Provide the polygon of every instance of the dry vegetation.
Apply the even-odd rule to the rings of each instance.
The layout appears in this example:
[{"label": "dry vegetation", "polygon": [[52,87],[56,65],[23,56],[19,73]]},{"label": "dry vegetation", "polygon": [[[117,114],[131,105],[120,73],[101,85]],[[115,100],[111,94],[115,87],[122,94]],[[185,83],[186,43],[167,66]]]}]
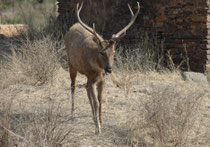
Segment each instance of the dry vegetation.
[{"label": "dry vegetation", "polygon": [[124,60],[120,55],[120,50],[116,57],[117,63],[113,74],[107,77],[106,89],[104,96],[104,101],[103,114],[104,122],[101,136],[95,135],[91,118],[91,111],[85,89],[84,85],[86,82],[85,76],[79,75],[76,93],[76,111],[75,115],[76,119],[72,120],[70,113],[71,108],[70,93],[70,81],[68,72],[61,67],[60,59],[60,54],[56,51],[64,45],[58,43],[48,36],[44,36],[39,40],[29,40],[23,41],[17,46],[13,45],[12,52],[1,67],[0,78],[1,78],[0,93],[1,102],[0,107],[1,111],[0,116],[0,139],[1,146],[46,146],[50,147],[65,146],[78,146],[89,145],[94,146],[98,145],[107,146],[197,146],[206,146],[210,143],[209,140],[210,109],[209,111],[210,100],[210,96],[207,90],[200,88],[194,83],[188,83],[182,80],[179,71],[172,71],[164,70],[157,72],[152,69],[148,70],[142,69],[139,52],[132,52],[129,56],[131,60]]},{"label": "dry vegetation", "polygon": [[52,41],[49,36],[44,37],[43,35],[43,38],[39,40],[30,41],[29,42],[28,37],[26,41],[22,41],[22,42],[21,46],[15,46],[12,50],[12,54],[5,58],[8,60],[6,65],[8,70],[9,70],[16,73],[21,73],[21,75],[25,82],[31,82],[31,84],[42,84],[52,80],[53,77],[59,67],[59,54],[57,50],[56,49],[56,45],[59,43],[56,41]]},{"label": "dry vegetation", "polygon": [[[166,82],[155,81],[152,83],[148,83],[149,87],[153,89],[150,94],[142,97],[133,97],[135,103],[131,104],[132,106],[130,113],[132,112],[132,115],[128,116],[130,118],[127,123],[127,126],[129,126],[129,137],[131,141],[131,144],[151,144],[151,146],[186,146],[195,145],[190,141],[195,140],[196,145],[200,145],[199,144],[200,139],[196,138],[200,135],[199,128],[199,123],[202,117],[199,110],[199,106],[204,97],[205,92],[199,88],[195,85],[185,83],[178,78],[179,77],[174,77],[177,81],[169,80],[165,80],[169,77],[165,76],[166,77],[162,80]],[[176,75],[171,75],[172,77]]]},{"label": "dry vegetation", "polygon": [[5,2],[1,1],[0,2],[0,24],[27,24],[35,26],[39,25],[43,25],[49,19],[46,19],[52,16],[55,16],[56,14],[55,12],[56,6],[55,4],[56,0],[44,0],[44,3],[42,4],[37,3],[37,1],[35,0],[6,0]]},{"label": "dry vegetation", "polygon": [[[116,55],[116,64],[112,75],[107,76],[103,103],[103,111],[102,116],[104,121],[101,136],[95,135],[91,114],[91,110],[84,85],[86,82],[85,76],[79,75],[77,81],[75,105],[75,119],[72,120],[70,112],[71,108],[70,89],[70,82],[68,70],[63,68],[66,64],[61,57],[66,52],[62,50],[63,46],[63,42],[56,39],[47,33],[32,28],[33,33],[27,34],[5,40],[0,40],[0,47],[8,49],[10,54],[4,54],[5,60],[1,60],[0,75],[0,147],[7,147],[19,146],[26,147],[31,147],[92,146],[118,146],[163,147],[168,146],[187,147],[192,146],[207,147],[210,143],[210,96],[209,89],[204,89],[200,87],[195,83],[183,81],[179,70],[169,70],[162,68],[161,54],[158,54],[160,60],[156,60],[157,53],[153,52],[154,47],[157,51],[156,45],[148,45],[149,41],[147,37],[131,52],[124,53],[119,49]],[[123,58],[126,56],[130,58]]]}]

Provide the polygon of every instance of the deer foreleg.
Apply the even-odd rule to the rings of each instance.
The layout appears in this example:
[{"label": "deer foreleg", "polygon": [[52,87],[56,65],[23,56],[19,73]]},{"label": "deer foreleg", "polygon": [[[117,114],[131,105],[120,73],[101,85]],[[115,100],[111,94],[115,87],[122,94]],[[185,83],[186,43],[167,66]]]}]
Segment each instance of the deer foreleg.
[{"label": "deer foreleg", "polygon": [[95,117],[94,105],[93,98],[92,100],[91,94],[89,88],[90,90],[89,85],[88,83],[86,88],[89,101],[89,102],[91,106],[92,114],[94,123],[96,123],[95,119],[94,115]]},{"label": "deer foreleg", "polygon": [[77,71],[71,67],[70,67],[69,71],[70,70],[71,85],[71,89],[72,103],[72,108],[71,113],[73,116],[74,108],[74,101],[75,89],[75,85],[77,73]]},{"label": "deer foreleg", "polygon": [[95,84],[91,82],[88,82],[88,90],[87,88],[89,100],[93,102],[92,105],[93,103],[92,107],[93,111],[93,118],[95,122],[96,128],[96,134],[100,134],[101,132],[101,127],[99,119],[99,102],[97,98],[96,99],[95,91],[96,87],[95,89]]},{"label": "deer foreleg", "polygon": [[99,105],[99,119],[102,126],[102,119],[101,115],[102,105],[102,100],[104,85],[104,81],[103,80],[97,84],[98,97]]}]

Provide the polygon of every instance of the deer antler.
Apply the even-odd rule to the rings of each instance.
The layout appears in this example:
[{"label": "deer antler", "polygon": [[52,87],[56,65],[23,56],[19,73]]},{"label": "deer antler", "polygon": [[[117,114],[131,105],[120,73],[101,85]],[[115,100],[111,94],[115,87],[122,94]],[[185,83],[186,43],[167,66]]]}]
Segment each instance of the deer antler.
[{"label": "deer antler", "polygon": [[84,28],[95,36],[99,41],[100,42],[102,42],[103,41],[97,33],[96,34],[95,28],[95,24],[93,24],[93,28],[91,28],[82,21],[79,15],[81,10],[83,6],[83,1],[80,6],[79,8],[79,3],[77,3],[76,10],[76,15],[79,22],[83,27]]},{"label": "deer antler", "polygon": [[112,39],[115,40],[119,40],[126,35],[126,31],[130,28],[135,21],[137,17],[140,10],[140,6],[139,2],[137,2],[138,8],[137,13],[136,11],[135,16],[129,4],[128,5],[131,15],[132,16],[130,21],[128,25],[121,30],[121,31],[116,34],[112,35]]}]

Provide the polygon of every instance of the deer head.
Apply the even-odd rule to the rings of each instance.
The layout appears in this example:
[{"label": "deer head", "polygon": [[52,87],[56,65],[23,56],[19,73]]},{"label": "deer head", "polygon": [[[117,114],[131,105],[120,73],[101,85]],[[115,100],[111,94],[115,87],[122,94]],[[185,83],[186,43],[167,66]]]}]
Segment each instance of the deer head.
[{"label": "deer head", "polygon": [[77,4],[76,9],[76,15],[79,22],[82,26],[84,28],[91,33],[92,33],[95,38],[94,39],[98,46],[99,57],[100,62],[104,68],[105,72],[107,73],[111,73],[112,71],[112,67],[114,59],[115,46],[117,42],[118,42],[126,35],[126,31],[130,28],[135,21],[137,17],[140,10],[140,5],[138,1],[137,4],[137,12],[134,14],[129,4],[128,5],[131,15],[131,19],[127,26],[126,26],[120,31],[116,34],[113,34],[111,39],[107,40],[105,40],[96,32],[95,28],[95,24],[94,23],[92,28],[90,27],[82,21],[79,14],[83,6],[83,1],[79,7],[79,3]]}]

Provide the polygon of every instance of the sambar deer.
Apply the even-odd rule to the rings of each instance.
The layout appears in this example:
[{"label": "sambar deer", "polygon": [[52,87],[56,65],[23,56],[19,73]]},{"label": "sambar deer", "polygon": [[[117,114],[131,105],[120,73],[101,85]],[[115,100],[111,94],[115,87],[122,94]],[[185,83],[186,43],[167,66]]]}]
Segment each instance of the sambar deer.
[{"label": "sambar deer", "polygon": [[[104,75],[112,72],[112,67],[114,60],[115,46],[118,41],[125,35],[127,30],[129,29],[136,19],[138,14],[140,10],[140,6],[137,1],[137,11],[134,16],[134,14],[129,4],[128,5],[130,11],[132,16],[130,21],[126,27],[116,34],[112,35],[112,38],[108,40],[104,40],[95,30],[95,26],[93,23],[93,29],[84,23],[81,19],[79,15],[81,10],[83,6],[83,2],[79,7],[79,3],[77,3],[76,10],[76,15],[79,23],[74,24],[69,30],[64,37],[68,60],[69,69],[71,81],[72,110],[71,111],[73,116],[74,109],[74,105],[75,85],[77,73],[78,72],[85,75],[87,78],[87,85],[86,87],[87,93],[91,107],[96,130],[96,134],[101,134],[101,128],[102,120],[101,116],[102,102],[102,97],[104,86]],[[96,97],[96,85],[98,94]]]}]

